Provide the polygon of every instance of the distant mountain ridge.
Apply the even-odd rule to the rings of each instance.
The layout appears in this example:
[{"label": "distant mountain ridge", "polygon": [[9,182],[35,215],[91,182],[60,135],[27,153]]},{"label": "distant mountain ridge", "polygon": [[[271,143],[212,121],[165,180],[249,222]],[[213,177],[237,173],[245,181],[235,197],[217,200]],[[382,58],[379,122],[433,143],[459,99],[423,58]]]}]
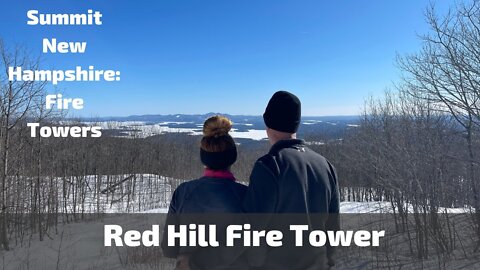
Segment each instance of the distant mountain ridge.
[{"label": "distant mountain ridge", "polygon": [[[86,118],[80,119],[81,122],[95,123],[100,124],[105,131],[113,132],[113,134],[124,134],[121,136],[142,137],[148,137],[160,134],[173,133],[186,133],[192,135],[198,135],[202,134],[202,127],[205,120],[211,116],[220,114],[229,117],[233,122],[232,137],[237,138],[266,139],[265,126],[264,121],[262,116],[241,115],[232,115],[212,112],[205,114],[194,114],[190,115],[186,114],[156,115],[134,115],[122,117],[112,117]],[[320,136],[332,139],[342,139],[347,130],[358,127],[360,118],[359,116],[307,116],[302,118],[301,124],[298,133],[300,137],[314,136],[316,137]]]},{"label": "distant mountain ridge", "polygon": [[[118,116],[101,117],[97,117],[81,118],[82,121],[117,121],[121,122],[130,121],[142,121],[147,122],[151,121],[156,122],[179,121],[177,122],[204,121],[209,117],[215,115],[221,115],[225,116],[229,118],[235,122],[243,122],[247,119],[256,121],[260,120],[263,121],[262,116],[258,115],[234,115],[223,113],[217,113],[212,112],[204,114],[170,114],[164,115],[160,114],[150,115],[152,114],[142,115]],[[306,116],[302,117],[302,120],[338,121],[353,121],[357,122],[360,116],[356,115],[341,115],[337,116],[333,115],[334,116]]]}]

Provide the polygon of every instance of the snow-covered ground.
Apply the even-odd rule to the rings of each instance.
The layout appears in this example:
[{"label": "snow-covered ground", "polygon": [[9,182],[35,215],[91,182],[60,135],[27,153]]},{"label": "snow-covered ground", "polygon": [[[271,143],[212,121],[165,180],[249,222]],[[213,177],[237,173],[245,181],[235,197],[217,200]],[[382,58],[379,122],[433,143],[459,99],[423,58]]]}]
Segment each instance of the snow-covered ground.
[{"label": "snow-covered ground", "polygon": [[[343,213],[394,213],[392,206],[390,202],[380,201],[373,201],[371,202],[341,202],[340,207],[340,212]],[[439,213],[459,214],[460,213],[467,213],[470,211],[466,208],[439,208]],[[408,204],[406,208],[409,213],[414,213],[413,205]]]},{"label": "snow-covered ground", "polygon": [[[172,195],[173,190],[177,185],[183,181],[177,179],[151,174],[134,174],[132,175],[91,175],[78,177],[58,178],[57,180],[59,188],[58,195],[60,202],[59,212],[64,213],[136,213],[152,209],[167,208]],[[79,186],[85,187],[83,190],[73,190]]]},{"label": "snow-covered ground", "polygon": [[[78,181],[82,181],[90,188],[85,192],[84,197],[76,195],[68,189],[64,191],[62,185],[59,196],[68,203],[60,203],[67,206],[60,209],[61,212],[78,213],[166,213],[173,192],[178,185],[185,181],[151,174],[136,174],[134,175],[121,175],[99,176],[92,175],[84,177],[77,177],[64,179],[70,183],[74,183]],[[394,211],[390,202],[382,201],[371,201],[367,202],[341,202],[340,209],[340,213],[393,213]],[[440,208],[439,213],[468,213],[470,209],[464,208]],[[414,209],[412,205],[408,204],[404,207],[408,212],[413,213]]]},{"label": "snow-covered ground", "polygon": [[267,135],[265,130],[248,129],[248,131],[246,132],[241,132],[236,129],[232,129],[232,130],[230,133],[230,135],[234,138],[239,138],[255,140],[259,141],[267,139]]},{"label": "snow-covered ground", "polygon": [[[127,215],[108,215],[99,220],[77,222],[60,225],[57,230],[40,241],[37,234],[25,240],[23,244],[12,245],[11,251],[0,251],[0,269],[9,270],[50,270],[55,269],[60,270],[88,270],[101,269],[105,270],[116,269],[134,270],[145,269],[174,269],[174,261],[163,257],[160,249],[155,247],[146,249],[140,247],[136,248],[116,247],[104,247],[104,224],[119,224],[125,228],[142,228],[148,224],[163,224],[164,220],[160,219],[155,215],[141,215],[129,214]],[[149,253],[153,256],[148,257]]]},{"label": "snow-covered ground", "polygon": [[[76,193],[76,203],[67,189],[65,194],[60,193],[59,198],[67,197],[67,211],[79,213],[112,213],[108,215],[102,215],[102,219],[60,225],[55,234],[44,236],[44,241],[39,241],[37,235],[25,240],[22,244],[18,244],[10,251],[0,251],[0,269],[173,269],[173,261],[163,258],[159,249],[151,248],[106,248],[103,243],[104,224],[119,224],[126,228],[147,228],[153,224],[164,224],[165,215],[144,215],[166,213],[173,190],[184,181],[151,174],[91,176],[65,179],[69,181],[69,185],[75,186],[77,181],[83,181],[89,187],[83,198]],[[341,213],[392,213],[390,202],[341,202]],[[353,261],[355,267],[347,267],[338,269],[373,269],[376,261],[371,258],[356,254],[361,261]],[[446,208],[439,211],[450,213],[461,213],[469,211],[462,208]],[[367,223],[370,224],[372,215],[362,215],[363,219],[367,219]],[[344,258],[344,265],[349,265],[352,261]],[[471,261],[464,260],[463,265],[471,266]],[[412,205],[407,205],[408,211],[413,211]],[[356,267],[359,265],[369,266],[368,268]],[[402,257],[406,262],[412,259]],[[480,269],[464,267],[463,269]]]},{"label": "snow-covered ground", "polygon": [[[390,202],[341,202],[340,207],[340,212],[343,213],[361,214],[366,213],[393,213],[393,210],[391,206]],[[438,211],[441,213],[457,214],[460,213],[469,213],[468,209],[462,208],[442,208]],[[153,209],[141,212],[144,213],[167,213],[169,208],[156,208],[158,209]],[[413,212],[413,208],[409,205],[409,212]]]}]

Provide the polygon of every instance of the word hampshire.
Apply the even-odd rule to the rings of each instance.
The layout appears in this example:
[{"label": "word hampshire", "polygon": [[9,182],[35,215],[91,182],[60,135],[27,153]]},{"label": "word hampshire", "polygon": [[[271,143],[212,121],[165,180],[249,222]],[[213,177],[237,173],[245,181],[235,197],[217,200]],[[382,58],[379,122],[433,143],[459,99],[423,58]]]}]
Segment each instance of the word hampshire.
[{"label": "word hampshire", "polygon": [[8,72],[9,77],[8,77],[10,81],[16,80],[17,81],[46,81],[51,82],[54,86],[60,82],[67,81],[71,82],[76,81],[120,81],[120,71],[108,70],[96,70],[93,66],[89,66],[87,71],[80,66],[76,66],[75,69],[65,70],[24,70],[20,67],[9,67]]}]

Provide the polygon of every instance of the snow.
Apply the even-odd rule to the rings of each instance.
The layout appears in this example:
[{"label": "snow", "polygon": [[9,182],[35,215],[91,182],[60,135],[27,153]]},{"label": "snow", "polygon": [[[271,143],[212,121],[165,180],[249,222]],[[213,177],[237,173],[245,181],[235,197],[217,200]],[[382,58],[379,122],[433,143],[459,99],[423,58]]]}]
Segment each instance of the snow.
[{"label": "snow", "polygon": [[[154,124],[147,124],[146,122],[136,121],[126,121],[124,122],[112,121],[106,122],[85,122],[83,124],[99,126],[103,129],[111,129],[120,131],[124,134],[120,135],[132,138],[144,138],[156,135],[171,133],[182,133],[194,136],[199,136],[203,135],[202,130],[203,125],[192,122],[171,121],[165,122],[161,122]],[[268,139],[265,130],[249,129],[246,131],[238,131],[238,129],[233,128],[230,133],[233,138],[257,140],[258,141]],[[254,125],[249,123],[235,123],[235,125],[240,125],[249,127]],[[180,127],[175,127],[175,125],[190,125],[188,124],[196,126],[192,128]]]},{"label": "snow", "polygon": [[[61,178],[57,178],[59,185],[58,197],[60,198],[60,205],[59,212],[66,213],[166,213],[169,205],[172,194],[175,188],[181,183],[186,181],[152,174],[135,174],[133,175],[102,175],[76,176]],[[393,213],[394,211],[390,202],[386,201],[379,201],[357,202],[346,201],[340,203],[340,213]],[[74,197],[74,194],[70,189],[77,184],[78,182],[91,188],[85,192],[85,198]],[[438,212],[456,214],[469,212],[469,208],[439,208]],[[414,213],[414,207],[410,204],[405,204],[404,209],[410,213]],[[25,205],[25,209],[30,209],[28,205]],[[62,201],[66,198],[66,204]]]},{"label": "snow", "polygon": [[[94,175],[75,177],[57,178],[58,186],[59,207],[58,212],[63,213],[137,213],[153,209],[162,209],[168,207],[172,194],[173,190],[182,180],[150,174],[137,174],[133,175]],[[76,196],[70,189],[78,183],[83,183],[90,188],[86,191],[84,200],[81,196]],[[64,191],[62,183],[66,183]],[[24,209],[29,209],[27,204]]]},{"label": "snow", "polygon": [[[152,125],[141,125],[132,127],[133,131],[128,129],[123,131],[130,137],[145,138],[151,136],[168,133],[185,133],[191,135],[202,135],[201,129],[195,128],[179,128],[166,126],[166,121],[161,123]],[[181,123],[180,121],[176,123]]]},{"label": "snow", "polygon": [[[77,213],[157,213],[167,213],[173,190],[185,180],[176,179],[150,174],[137,174],[135,175],[120,175],[100,176],[92,175],[84,177],[72,177],[64,179],[60,178],[57,181],[66,181],[73,184],[78,181],[85,181],[90,187],[98,187],[96,192],[94,188],[87,193],[82,205],[80,202],[73,204],[73,193],[66,189],[67,205],[66,209],[62,207],[60,212]],[[340,203],[340,213],[393,213],[394,211],[390,202],[385,201],[352,202],[346,201]],[[439,208],[438,212],[456,214],[469,212],[469,208]],[[404,209],[410,213],[414,213],[414,207],[410,204],[405,204]],[[64,198],[62,185],[59,185],[59,197]],[[61,201],[60,205],[64,205]]]},{"label": "snow", "polygon": [[[379,201],[381,202],[340,202],[340,213],[351,214],[381,213],[385,214],[394,213],[390,202]],[[440,208],[438,213],[445,213],[453,214],[468,213],[468,209],[464,208]],[[157,213],[168,213],[168,208],[159,208],[140,212],[143,213],[150,213],[148,214]],[[413,212],[413,208],[409,205],[409,212]]]},{"label": "snow", "polygon": [[[372,201],[370,202],[341,202],[340,207],[340,213],[357,213],[355,214],[364,213],[394,213],[392,206],[390,202],[382,201]],[[470,211],[466,208],[439,208],[438,212],[441,213],[457,214],[462,213],[467,213]],[[411,204],[407,204],[405,208],[409,213],[413,213],[414,209]]]},{"label": "snow", "polygon": [[157,214],[168,213],[168,208],[159,208],[155,209],[152,209],[140,212],[140,213],[145,214]]},{"label": "snow", "polygon": [[[103,122],[105,121],[101,122],[82,122],[83,124],[88,125],[95,126],[99,126],[103,129],[113,129],[136,128],[140,126],[146,125],[146,123],[142,121],[111,121]],[[73,125],[73,122],[69,123]]]},{"label": "snow", "polygon": [[37,234],[28,243],[28,245],[18,246],[11,250],[0,255],[0,264],[6,269],[92,269],[122,269],[122,265],[116,254],[115,249],[108,249],[103,246],[103,224],[100,222],[83,222],[60,226],[58,234],[53,237],[45,237],[43,241],[39,241]]},{"label": "snow", "polygon": [[262,130],[250,129],[246,132],[240,132],[236,130],[238,129],[232,129],[232,130],[230,133],[230,134],[233,138],[237,138],[250,139],[259,141],[262,140],[267,139],[267,135],[265,130]]},{"label": "snow", "polygon": [[391,211],[391,204],[388,202],[341,202],[340,209],[340,213],[390,213]]},{"label": "snow", "polygon": [[[138,174],[134,175],[123,175],[70,177],[66,180],[73,184],[77,181],[86,181],[91,188],[87,193],[83,209],[83,213],[94,213],[98,211],[112,214],[103,216],[101,220],[66,224],[59,226],[57,234],[45,236],[44,241],[39,241],[38,235],[34,235],[22,245],[17,245],[10,251],[0,251],[0,268],[5,269],[145,269],[148,263],[145,259],[156,258],[154,267],[147,269],[173,269],[173,261],[158,256],[159,249],[125,248],[105,248],[103,242],[104,224],[119,224],[126,228],[147,228],[153,224],[163,224],[165,215],[155,215],[167,213],[172,193],[176,186],[185,181],[152,174]],[[357,214],[366,213],[393,213],[390,202],[382,201],[372,201],[368,202],[340,202],[340,212]],[[466,208],[441,208],[438,212],[457,213],[463,213],[468,212]],[[69,202],[68,209],[69,213],[74,210],[78,213],[82,212],[78,205],[75,210],[71,204],[72,198],[67,196]],[[407,211],[413,211],[412,205],[406,205]],[[103,194],[97,190],[112,190]],[[63,198],[62,191],[59,189],[59,198]],[[95,183],[100,185],[99,189],[95,189]],[[370,221],[371,216],[363,216]],[[137,261],[128,261],[135,257]],[[129,215],[120,215],[127,212]],[[64,180],[59,177],[58,181]]]},{"label": "snow", "polygon": [[306,121],[302,122],[302,124],[307,125],[312,125],[324,122],[320,120],[304,120]]},{"label": "snow", "polygon": [[249,126],[253,126],[253,124],[249,123],[234,123],[234,125],[240,125]]},{"label": "snow", "polygon": [[325,145],[325,142],[317,141],[308,141],[307,140],[306,145]]},{"label": "snow", "polygon": [[173,124],[177,125],[186,124],[194,124],[194,122],[185,122],[171,121],[167,121],[165,122],[161,122],[157,124],[160,125],[168,125]]}]

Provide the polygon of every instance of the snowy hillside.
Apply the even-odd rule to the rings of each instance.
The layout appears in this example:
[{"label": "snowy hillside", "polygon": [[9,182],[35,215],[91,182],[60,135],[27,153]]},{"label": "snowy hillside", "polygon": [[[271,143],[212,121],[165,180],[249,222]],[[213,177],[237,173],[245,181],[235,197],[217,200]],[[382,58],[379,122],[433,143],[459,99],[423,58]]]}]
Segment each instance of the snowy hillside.
[{"label": "snowy hillside", "polygon": [[[0,265],[5,269],[174,269],[174,261],[163,257],[160,248],[127,248],[123,247],[105,248],[103,242],[103,224],[119,224],[126,228],[147,228],[153,224],[164,224],[165,215],[158,215],[167,211],[172,193],[182,180],[175,179],[151,174],[135,174],[133,175],[112,175],[62,178],[56,179],[64,183],[57,196],[68,203],[58,212],[79,213],[85,214],[86,219],[79,222],[69,222],[60,224],[55,233],[40,241],[37,235],[25,240],[9,251],[0,251]],[[390,202],[341,202],[341,213],[393,213]],[[339,265],[344,265],[340,269],[359,269],[363,266],[372,265],[380,262],[373,259],[371,252],[368,256],[362,253],[363,249],[348,253],[351,258],[343,257],[339,261]],[[346,228],[367,228],[374,225],[374,219],[379,219],[381,226],[386,226],[383,219],[392,220],[385,215],[353,215],[353,218],[345,218],[342,226]],[[388,241],[399,241],[400,244],[392,244],[393,247],[400,247],[405,251],[408,241],[398,237],[393,237]],[[458,262],[467,269],[471,269],[472,261],[465,259]],[[441,209],[440,212],[461,213],[468,210],[459,209]],[[79,193],[73,193],[69,186],[79,186],[86,187]],[[86,215],[90,213],[111,213],[98,219],[98,215]],[[433,259],[430,265],[437,266]],[[405,208],[413,211],[410,205]],[[411,260],[406,257],[401,257],[405,260]],[[391,227],[388,232],[394,232]]]},{"label": "snowy hillside", "polygon": [[[68,202],[68,204],[58,212],[77,213],[166,213],[171,199],[172,193],[178,185],[185,181],[151,174],[135,174],[133,175],[117,175],[99,176],[73,177],[69,179],[58,179],[67,181],[74,186],[80,182],[87,187],[81,196],[63,188],[59,190],[59,197]],[[376,201],[370,201],[368,202],[341,202],[340,213],[394,213],[390,202]],[[438,212],[445,213],[464,213],[469,211],[465,208],[440,208]],[[409,212],[413,212],[413,207],[410,205],[405,205]]]}]

